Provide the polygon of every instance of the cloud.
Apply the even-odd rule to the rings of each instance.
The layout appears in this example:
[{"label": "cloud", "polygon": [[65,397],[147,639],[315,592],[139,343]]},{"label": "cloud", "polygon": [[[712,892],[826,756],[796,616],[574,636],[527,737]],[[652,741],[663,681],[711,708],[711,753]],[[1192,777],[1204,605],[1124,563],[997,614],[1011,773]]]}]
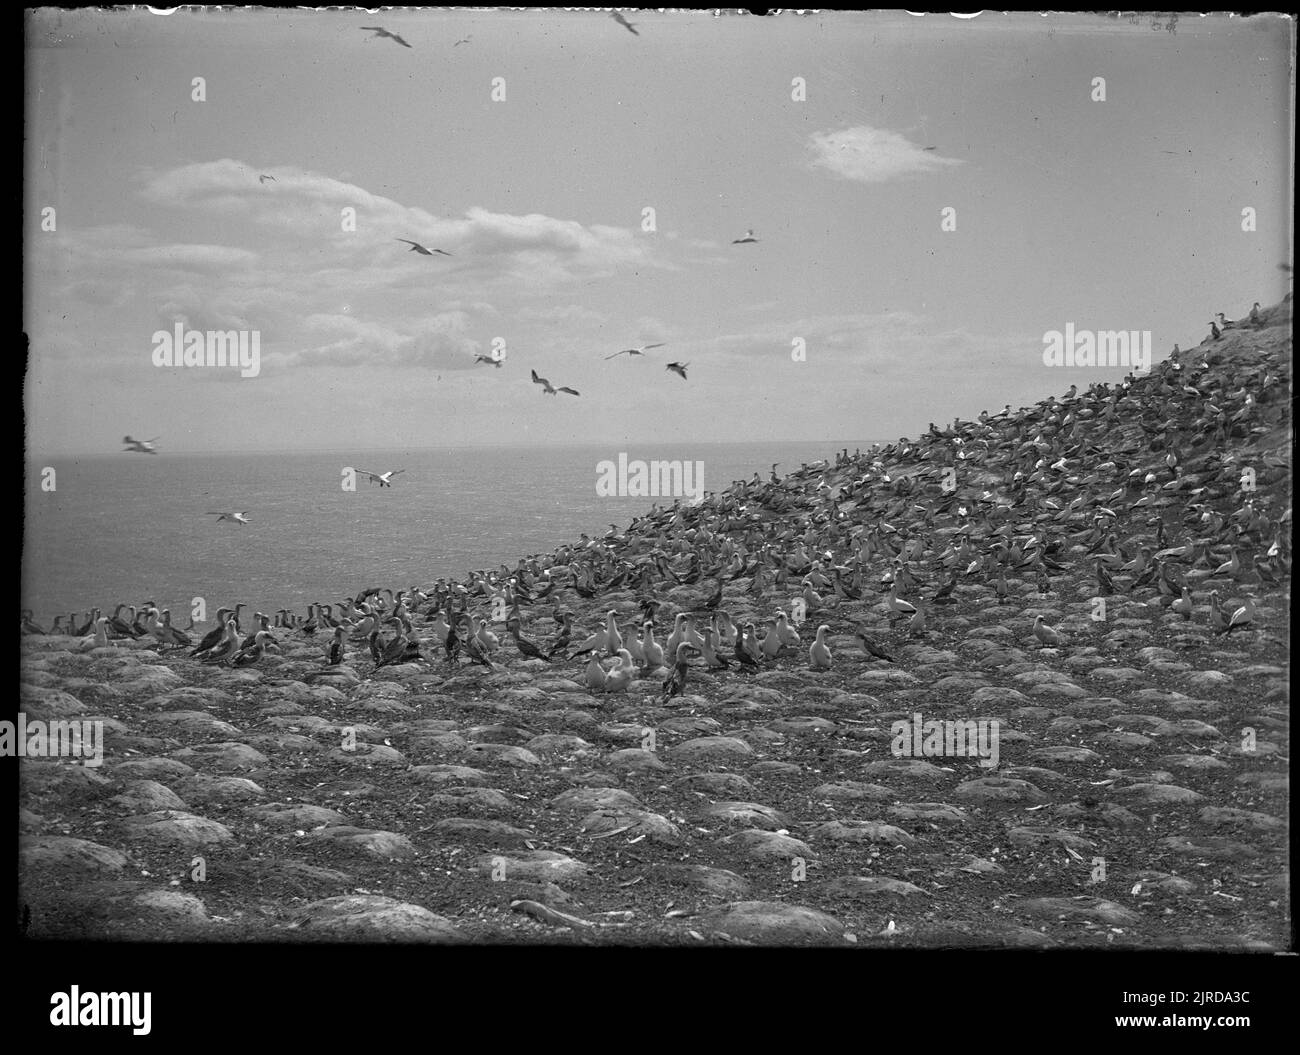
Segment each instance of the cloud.
[{"label": "cloud", "polygon": [[843,178],[863,183],[880,183],[913,175],[931,173],[962,164],[961,160],[941,157],[911,142],[900,134],[866,125],[841,130],[815,133],[809,139],[810,167],[825,169]]}]

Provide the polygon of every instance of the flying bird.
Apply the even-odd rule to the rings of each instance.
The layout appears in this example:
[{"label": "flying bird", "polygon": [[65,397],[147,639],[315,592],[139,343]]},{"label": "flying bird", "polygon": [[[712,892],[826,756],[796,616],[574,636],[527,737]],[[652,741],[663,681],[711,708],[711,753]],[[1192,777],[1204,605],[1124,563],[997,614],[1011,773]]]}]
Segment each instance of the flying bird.
[{"label": "flying bird", "polygon": [[407,239],[399,238],[394,239],[412,246],[410,250],[420,254],[430,256],[436,253],[450,257],[453,255],[440,249],[436,249],[431,250],[419,243]]},{"label": "flying bird", "polygon": [[755,243],[759,241],[754,235],[752,229],[748,229],[746,232],[744,237],[733,240],[731,244],[738,244]]},{"label": "flying bird", "polygon": [[666,369],[679,375],[683,380],[687,379],[686,369],[690,363],[680,363],[674,362],[667,364]]},{"label": "flying bird", "polygon": [[659,343],[649,344],[635,348],[622,350],[611,355],[604,357],[607,361],[620,355],[639,356],[643,356],[646,351],[656,348],[666,346],[661,342]]},{"label": "flying bird", "polygon": [[155,454],[158,453],[154,446],[159,436],[149,440],[136,440],[127,434],[122,441],[129,446],[124,448],[124,452]]},{"label": "flying bird", "polygon": [[623,15],[616,10],[611,12],[610,17],[634,35],[640,35],[634,27],[635,24],[627,22]]},{"label": "flying bird", "polygon": [[498,357],[491,355],[475,354],[475,365],[482,363],[500,368],[503,364],[505,360],[504,353]]},{"label": "flying bird", "polygon": [[230,512],[208,511],[207,515],[214,515],[218,518],[217,522],[227,520],[244,525],[249,523],[247,511],[241,512]]},{"label": "flying bird", "polygon": [[380,484],[381,488],[385,486],[392,487],[392,477],[406,471],[405,469],[393,470],[383,473],[379,473],[358,468],[354,472],[368,477],[370,482]]},{"label": "flying bird", "polygon": [[549,394],[554,395],[558,392],[563,392],[577,396],[581,395],[578,391],[570,387],[562,387],[558,389],[552,386],[548,379],[539,376],[535,370],[530,370],[532,383],[543,386],[544,394]]},{"label": "flying bird", "polygon": [[363,30],[372,31],[376,37],[389,38],[404,47],[411,48],[411,45],[398,35],[380,27],[358,27]]},{"label": "flying bird", "polygon": [[273,182],[277,181],[275,177],[269,175],[263,174],[259,176],[259,182],[264,185],[268,180]]},{"label": "flying bird", "polygon": [[453,47],[468,43],[472,40],[472,35],[461,39],[454,42]]}]

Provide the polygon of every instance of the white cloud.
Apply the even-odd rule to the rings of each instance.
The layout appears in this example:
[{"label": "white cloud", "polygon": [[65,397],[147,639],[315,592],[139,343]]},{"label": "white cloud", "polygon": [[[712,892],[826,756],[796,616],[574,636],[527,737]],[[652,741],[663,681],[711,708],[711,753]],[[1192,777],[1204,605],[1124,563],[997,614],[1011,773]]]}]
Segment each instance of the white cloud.
[{"label": "white cloud", "polygon": [[880,183],[907,176],[934,172],[962,164],[961,160],[942,157],[913,143],[898,133],[866,126],[860,126],[834,131],[814,133],[809,141],[811,167],[825,169],[843,178],[859,182]]}]

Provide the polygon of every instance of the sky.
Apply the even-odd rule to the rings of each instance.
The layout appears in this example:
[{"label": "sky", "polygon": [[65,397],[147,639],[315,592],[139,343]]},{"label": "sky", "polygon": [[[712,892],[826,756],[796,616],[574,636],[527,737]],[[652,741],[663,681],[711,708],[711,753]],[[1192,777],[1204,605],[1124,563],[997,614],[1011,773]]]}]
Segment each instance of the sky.
[{"label": "sky", "polygon": [[[1149,331],[1155,361],[1203,339],[1215,311],[1235,318],[1288,292],[1291,256],[1293,23],[1278,17],[1180,17],[1172,27],[1091,15],[1001,15],[629,13],[635,34],[602,12],[29,11],[27,15],[24,186],[24,329],[30,344],[24,403],[31,456],[114,453],[123,435],[159,439],[163,452],[891,438],[1125,376],[1129,368],[1046,367],[1044,334],[1075,329]],[[243,330],[258,339],[259,368],[156,366],[154,333]],[[549,395],[529,380],[532,371],[581,395]],[[656,342],[642,357],[605,355]],[[451,254],[420,255],[398,238]],[[395,32],[409,47],[360,27]]]}]

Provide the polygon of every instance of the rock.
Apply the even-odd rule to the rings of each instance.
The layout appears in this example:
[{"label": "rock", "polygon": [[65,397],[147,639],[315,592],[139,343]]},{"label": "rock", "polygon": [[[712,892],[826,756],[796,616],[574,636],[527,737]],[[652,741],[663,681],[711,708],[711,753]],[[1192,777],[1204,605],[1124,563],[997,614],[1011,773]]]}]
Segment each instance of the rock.
[{"label": "rock", "polygon": [[835,918],[817,910],[800,906],[769,902],[735,902],[711,911],[701,918],[698,925],[706,931],[718,933],[760,944],[817,944],[838,943],[844,933],[844,928]]},{"label": "rock", "polygon": [[419,906],[376,895],[350,894],[314,902],[304,908],[293,926],[299,936],[331,941],[449,943],[462,941],[461,935],[450,921]]}]

